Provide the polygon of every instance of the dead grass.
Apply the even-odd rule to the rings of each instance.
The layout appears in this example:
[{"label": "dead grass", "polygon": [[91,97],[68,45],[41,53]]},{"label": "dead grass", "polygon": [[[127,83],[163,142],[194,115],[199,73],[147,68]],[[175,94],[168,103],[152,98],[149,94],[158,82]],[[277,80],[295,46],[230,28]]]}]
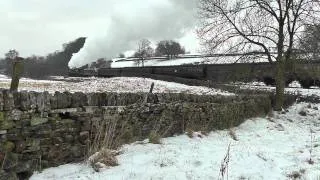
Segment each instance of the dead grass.
[{"label": "dead grass", "polygon": [[209,134],[209,133],[205,131],[201,131],[201,134],[205,135],[203,136],[208,136]]},{"label": "dead grass", "polygon": [[148,137],[150,143],[155,144],[161,144],[161,136],[155,131],[151,131],[149,135],[149,139]]},{"label": "dead grass", "polygon": [[299,115],[303,116],[307,116],[307,111],[304,109],[303,109],[299,111]]},{"label": "dead grass", "polygon": [[301,179],[303,174],[305,173],[305,169],[301,169],[298,171],[294,171],[287,175],[288,178],[296,180],[294,179]]},{"label": "dead grass", "polygon": [[209,133],[205,131],[193,131],[192,129],[188,128],[185,133],[189,138],[193,138],[196,137],[200,138],[204,138],[204,137],[209,135]]},{"label": "dead grass", "polygon": [[229,130],[229,134],[232,139],[236,141],[238,141],[239,140],[235,132],[234,128],[230,128]]},{"label": "dead grass", "polygon": [[229,144],[227,150],[226,154],[223,160],[222,161],[220,166],[219,177],[218,179],[222,180],[227,179],[228,179],[229,170],[230,154],[230,148],[231,144]]},{"label": "dead grass", "polygon": [[111,166],[115,166],[119,165],[118,161],[116,157],[116,156],[120,154],[120,151],[111,150],[106,148],[103,148],[103,149],[98,152],[97,152],[88,158],[88,161],[95,171],[99,172],[101,168],[109,167]]},{"label": "dead grass", "polygon": [[267,115],[268,120],[270,117],[270,119],[274,117],[274,112],[273,111],[269,111]]},{"label": "dead grass", "polygon": [[115,142],[113,141],[115,136],[117,123],[117,118],[115,118],[111,120],[106,120],[102,118],[102,119],[98,121],[94,121],[93,120],[91,129],[96,129],[90,135],[90,140],[91,140],[88,145],[88,155],[90,156],[95,153],[104,148],[108,148],[110,149],[114,146]]},{"label": "dead grass", "polygon": [[88,144],[87,158],[89,163],[93,168],[96,171],[100,171],[101,168],[104,168],[110,166],[117,166],[118,164],[116,157],[119,153],[119,151],[113,150],[111,150],[115,145],[114,139],[116,131],[117,123],[117,118],[105,120],[106,119],[101,118],[101,120],[98,120],[92,121],[92,128],[90,129],[95,129],[95,131],[91,132],[90,136],[90,140]]},{"label": "dead grass", "polygon": [[187,128],[185,134],[186,132],[186,134],[189,138],[193,138],[193,133],[194,131],[188,128],[188,130]]},{"label": "dead grass", "polygon": [[314,133],[312,129],[310,129],[310,146],[309,150],[310,158],[306,161],[311,165],[315,164],[314,163],[314,160],[312,158],[313,153],[314,139],[315,138],[313,134]]},{"label": "dead grass", "polygon": [[249,180],[249,178],[246,178],[245,176],[241,176],[240,175],[239,180],[247,180],[248,179]]}]

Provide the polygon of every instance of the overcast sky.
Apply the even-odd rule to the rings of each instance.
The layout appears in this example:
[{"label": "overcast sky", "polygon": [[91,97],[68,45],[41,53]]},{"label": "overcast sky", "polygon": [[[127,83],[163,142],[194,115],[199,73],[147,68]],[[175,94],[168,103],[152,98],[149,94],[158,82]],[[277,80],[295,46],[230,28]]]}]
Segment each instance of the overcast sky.
[{"label": "overcast sky", "polygon": [[10,49],[15,49],[19,51],[21,56],[42,55],[61,49],[62,44],[82,36],[88,37],[87,41],[84,48],[79,53],[75,55],[71,62],[72,66],[80,65],[94,61],[98,58],[103,57],[112,58],[121,52],[134,49],[138,40],[142,38],[147,38],[154,42],[165,39],[174,39],[179,40],[186,49],[190,51],[195,52],[199,47],[195,33],[196,17],[197,7],[196,0],[1,0],[0,3],[0,54],[3,54]]}]

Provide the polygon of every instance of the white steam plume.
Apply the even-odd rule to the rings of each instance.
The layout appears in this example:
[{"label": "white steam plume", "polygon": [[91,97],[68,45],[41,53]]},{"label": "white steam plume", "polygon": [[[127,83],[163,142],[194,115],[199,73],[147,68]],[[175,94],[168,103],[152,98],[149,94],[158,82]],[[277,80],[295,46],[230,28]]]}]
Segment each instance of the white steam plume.
[{"label": "white steam plume", "polygon": [[143,38],[146,38],[152,41],[156,41],[168,39],[177,39],[182,37],[184,33],[194,28],[196,20],[195,20],[197,4],[197,0],[117,0],[107,9],[111,9],[109,16],[106,22],[109,22],[107,26],[101,27],[96,27],[98,34],[90,35],[89,36],[84,46],[79,53],[75,54],[74,55],[69,63],[69,67],[77,67],[95,61],[99,58],[111,58],[115,57],[120,53],[129,50],[135,49],[138,41]]}]

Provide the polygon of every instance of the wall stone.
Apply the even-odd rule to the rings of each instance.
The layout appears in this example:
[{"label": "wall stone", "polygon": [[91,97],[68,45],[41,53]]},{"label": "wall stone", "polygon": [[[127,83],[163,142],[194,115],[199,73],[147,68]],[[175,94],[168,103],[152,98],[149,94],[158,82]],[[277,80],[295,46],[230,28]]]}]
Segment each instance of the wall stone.
[{"label": "wall stone", "polygon": [[[246,118],[267,114],[271,109],[271,102],[269,96],[258,95],[249,97],[245,96],[202,96],[186,94],[149,94],[147,104],[144,100],[147,94],[141,93],[91,93],[87,94],[81,93],[57,92],[53,94],[32,92],[12,92],[5,90],[0,90],[0,164],[2,168],[0,172],[0,179],[23,179],[30,176],[33,171],[62,164],[84,160],[98,132],[108,133],[108,146],[117,147],[123,144],[148,138],[150,132],[154,131],[165,137],[183,133],[187,129],[211,131],[217,129],[223,129],[238,125]],[[111,133],[110,128],[101,129],[101,127],[113,127]]]}]

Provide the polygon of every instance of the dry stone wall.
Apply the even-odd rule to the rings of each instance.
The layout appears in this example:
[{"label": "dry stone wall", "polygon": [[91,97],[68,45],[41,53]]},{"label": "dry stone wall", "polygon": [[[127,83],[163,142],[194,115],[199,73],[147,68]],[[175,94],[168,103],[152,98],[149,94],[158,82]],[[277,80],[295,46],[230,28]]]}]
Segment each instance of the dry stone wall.
[{"label": "dry stone wall", "polygon": [[[149,94],[147,103],[143,103],[147,94],[120,93],[94,93],[86,94],[82,93],[56,92],[55,94],[30,92],[11,92],[7,90],[0,90],[0,179],[26,179],[33,171],[62,164],[84,160],[98,132],[108,133],[110,147],[118,147],[123,144],[147,138],[151,132],[155,132],[164,137],[183,133],[186,129],[210,131],[217,129],[223,129],[238,125],[246,118],[267,114],[271,109],[271,102],[269,96],[232,96],[228,97],[220,96],[204,96],[185,94]],[[100,128],[113,126],[112,132],[107,128]]]}]

